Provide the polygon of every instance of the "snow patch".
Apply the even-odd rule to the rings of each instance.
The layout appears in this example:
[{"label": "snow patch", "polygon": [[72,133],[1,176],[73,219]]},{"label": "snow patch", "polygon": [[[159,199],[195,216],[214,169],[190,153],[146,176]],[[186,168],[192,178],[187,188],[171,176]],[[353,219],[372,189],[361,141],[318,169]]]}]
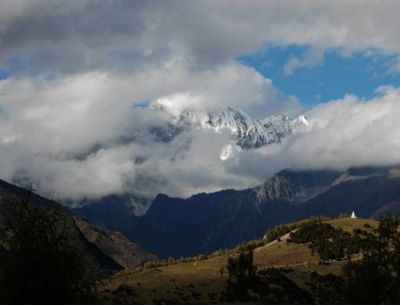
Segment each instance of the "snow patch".
[{"label": "snow patch", "polygon": [[231,158],[237,153],[241,151],[241,148],[238,146],[234,144],[228,144],[222,148],[220,155],[220,159],[223,161],[227,160]]}]

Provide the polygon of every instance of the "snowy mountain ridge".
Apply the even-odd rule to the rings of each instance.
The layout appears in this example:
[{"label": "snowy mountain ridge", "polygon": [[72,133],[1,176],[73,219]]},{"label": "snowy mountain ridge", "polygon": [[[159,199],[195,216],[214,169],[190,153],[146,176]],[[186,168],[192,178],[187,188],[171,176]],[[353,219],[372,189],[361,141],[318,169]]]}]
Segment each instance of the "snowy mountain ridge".
[{"label": "snowy mountain ridge", "polygon": [[204,109],[184,109],[180,110],[169,105],[165,105],[160,102],[154,102],[151,108],[155,111],[164,111],[171,115],[171,121],[163,130],[157,129],[158,136],[164,139],[171,139],[178,134],[192,128],[208,128],[219,132],[224,129],[230,131],[234,144],[227,144],[222,151],[220,157],[223,161],[227,159],[236,152],[242,149],[252,149],[271,144],[280,143],[283,139],[291,134],[300,126],[308,126],[308,120],[302,115],[292,119],[284,115],[276,116],[275,115],[260,119],[254,119],[241,110],[233,107],[219,107]]}]

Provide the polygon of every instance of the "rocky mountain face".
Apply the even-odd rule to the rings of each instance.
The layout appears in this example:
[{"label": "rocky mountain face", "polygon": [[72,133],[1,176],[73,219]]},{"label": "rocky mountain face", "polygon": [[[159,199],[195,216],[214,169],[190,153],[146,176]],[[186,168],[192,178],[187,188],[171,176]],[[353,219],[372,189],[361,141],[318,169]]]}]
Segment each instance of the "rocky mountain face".
[{"label": "rocky mountain face", "polygon": [[260,119],[254,119],[239,109],[233,107],[201,109],[178,109],[158,103],[153,103],[152,108],[156,111],[167,113],[170,117],[170,121],[164,126],[152,128],[151,132],[161,141],[171,141],[174,137],[183,132],[196,128],[211,129],[218,133],[222,130],[226,130],[230,132],[233,142],[228,144],[221,154],[221,159],[229,158],[229,150],[234,153],[234,150],[259,148],[259,147],[275,143],[280,143],[282,139],[293,133],[295,129],[301,126],[308,126],[308,122],[304,116],[299,116],[293,120],[286,116],[271,116]]},{"label": "rocky mountain face", "polygon": [[157,257],[145,251],[138,245],[132,242],[124,235],[118,231],[110,231],[100,227],[91,224],[78,217],[74,217],[75,223],[86,239],[102,251],[106,255],[114,260],[120,265],[125,268],[139,266],[148,261],[156,260]]},{"label": "rocky mountain face", "polygon": [[150,251],[161,257],[173,256],[177,257],[194,255],[224,248],[236,246],[242,242],[262,236],[268,228],[281,223],[285,223],[307,218],[313,215],[323,215],[335,217],[342,213],[350,213],[354,210],[359,217],[377,217],[389,213],[400,214],[400,167],[374,168],[354,168],[343,172],[327,170],[313,170],[301,171],[285,170],[277,174],[258,187],[241,191],[227,190],[214,193],[195,195],[187,199],[173,198],[163,195],[157,196],[146,214],[137,218],[129,211],[129,207],[119,202],[112,204],[106,203],[86,206],[73,211],[100,225],[121,231]]},{"label": "rocky mountain face", "polygon": [[[125,267],[133,267],[141,265],[146,261],[155,259],[156,257],[148,253],[125,237],[122,233],[103,229],[101,227],[92,225],[82,219],[74,217],[69,211],[57,203],[37,195],[31,193],[26,190],[0,180],[0,215],[4,214],[6,210],[12,209],[15,202],[24,200],[29,197],[31,203],[45,209],[53,209],[59,212],[70,231],[72,240],[94,266],[97,273],[101,276],[106,275],[121,270]],[[0,239],[0,255],[6,255],[6,250],[1,245]],[[0,219],[0,229],[2,227]]]}]

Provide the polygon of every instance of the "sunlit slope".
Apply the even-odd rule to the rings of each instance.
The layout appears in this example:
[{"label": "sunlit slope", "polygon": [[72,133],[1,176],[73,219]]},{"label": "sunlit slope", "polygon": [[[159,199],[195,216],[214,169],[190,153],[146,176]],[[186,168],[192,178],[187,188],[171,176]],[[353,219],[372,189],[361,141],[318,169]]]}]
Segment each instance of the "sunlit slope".
[{"label": "sunlit slope", "polygon": [[[155,300],[178,300],[183,304],[193,302],[197,304],[221,304],[220,295],[227,279],[227,272],[225,268],[229,257],[237,255],[240,251],[239,247],[233,250],[216,252],[208,256],[201,256],[193,258],[167,262],[147,266],[141,269],[122,271],[105,284],[103,292],[108,301],[118,298],[122,301],[135,301],[139,303],[150,303]],[[322,274],[333,273],[340,273],[344,261],[331,262],[330,264],[321,264],[318,254],[312,254],[308,246],[304,244],[287,243],[288,233],[276,240],[264,245],[261,240],[255,242],[262,245],[254,249],[254,259],[258,269],[271,268],[289,268],[295,270],[294,277],[299,276],[295,281],[301,283],[301,271],[315,271]],[[332,225],[347,231],[351,232],[355,229],[365,229],[369,227],[378,227],[376,220],[343,218],[335,220],[327,221]]]}]

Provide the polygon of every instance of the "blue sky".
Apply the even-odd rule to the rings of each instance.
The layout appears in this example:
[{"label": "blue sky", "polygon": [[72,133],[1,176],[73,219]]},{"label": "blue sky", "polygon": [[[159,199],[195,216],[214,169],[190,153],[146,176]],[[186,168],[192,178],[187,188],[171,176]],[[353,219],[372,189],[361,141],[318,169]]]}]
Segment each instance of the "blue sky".
[{"label": "blue sky", "polygon": [[8,76],[8,72],[5,70],[0,69],[0,81],[2,79],[6,79]]},{"label": "blue sky", "polygon": [[[352,166],[400,164],[400,31],[400,1],[349,0],[341,1],[240,1],[218,0],[186,1],[178,0],[162,1],[121,0],[105,1],[100,5],[98,0],[20,0],[16,1],[0,1],[0,80],[11,77],[10,81],[0,81],[0,151],[1,179],[12,181],[30,180],[40,193],[55,198],[95,198],[127,191],[143,197],[162,192],[175,196],[187,196],[193,193],[231,188],[245,188],[263,183],[270,174],[287,167],[310,168],[343,168]],[[275,150],[243,151],[230,161],[221,162],[219,156],[223,147],[234,140],[224,133],[190,132],[165,145],[155,141],[146,133],[165,119],[146,111],[134,111],[135,108],[145,108],[156,99],[178,108],[236,107],[255,117],[265,117],[275,113],[293,116],[301,112],[306,115],[310,126]],[[394,90],[375,90],[382,85],[394,86]],[[342,99],[346,93],[357,95],[359,99]],[[263,80],[260,73],[272,83]],[[131,144],[124,139],[134,139]]]},{"label": "blue sky", "polygon": [[[290,45],[292,46],[267,46],[255,53],[237,57],[237,61],[253,68],[272,81],[274,86],[285,94],[296,96],[305,107],[309,108],[319,103],[327,102],[334,99],[340,99],[346,94],[354,94],[363,99],[369,99],[376,95],[375,90],[381,86],[388,85],[396,87],[400,87],[400,71],[395,72],[391,70],[397,58],[395,55],[388,55],[378,51],[368,51],[358,52],[345,56],[337,49],[332,48],[322,51],[322,57],[307,65],[299,67],[289,74],[285,72],[285,67],[292,57],[300,59],[305,58],[312,49],[308,46]],[[18,56],[7,62],[0,70],[0,80],[14,75],[18,75],[23,71],[31,75],[31,70],[25,68],[22,59]],[[140,108],[148,106],[148,101],[137,103],[135,101],[135,106]]]},{"label": "blue sky", "polygon": [[394,63],[395,57],[391,55],[384,55],[378,52],[360,52],[347,56],[343,56],[336,50],[329,50],[324,52],[324,59],[320,62],[316,62],[314,66],[297,68],[291,75],[284,74],[284,67],[292,56],[300,58],[306,54],[310,50],[308,47],[292,46],[287,47],[269,47],[255,54],[247,55],[239,57],[238,61],[254,68],[266,77],[272,80],[274,86],[287,94],[296,96],[306,107],[310,107],[318,103],[341,98],[348,93],[354,94],[362,98],[370,98],[375,95],[375,91],[379,86],[388,85],[396,87],[400,86],[400,74],[390,70]]}]

